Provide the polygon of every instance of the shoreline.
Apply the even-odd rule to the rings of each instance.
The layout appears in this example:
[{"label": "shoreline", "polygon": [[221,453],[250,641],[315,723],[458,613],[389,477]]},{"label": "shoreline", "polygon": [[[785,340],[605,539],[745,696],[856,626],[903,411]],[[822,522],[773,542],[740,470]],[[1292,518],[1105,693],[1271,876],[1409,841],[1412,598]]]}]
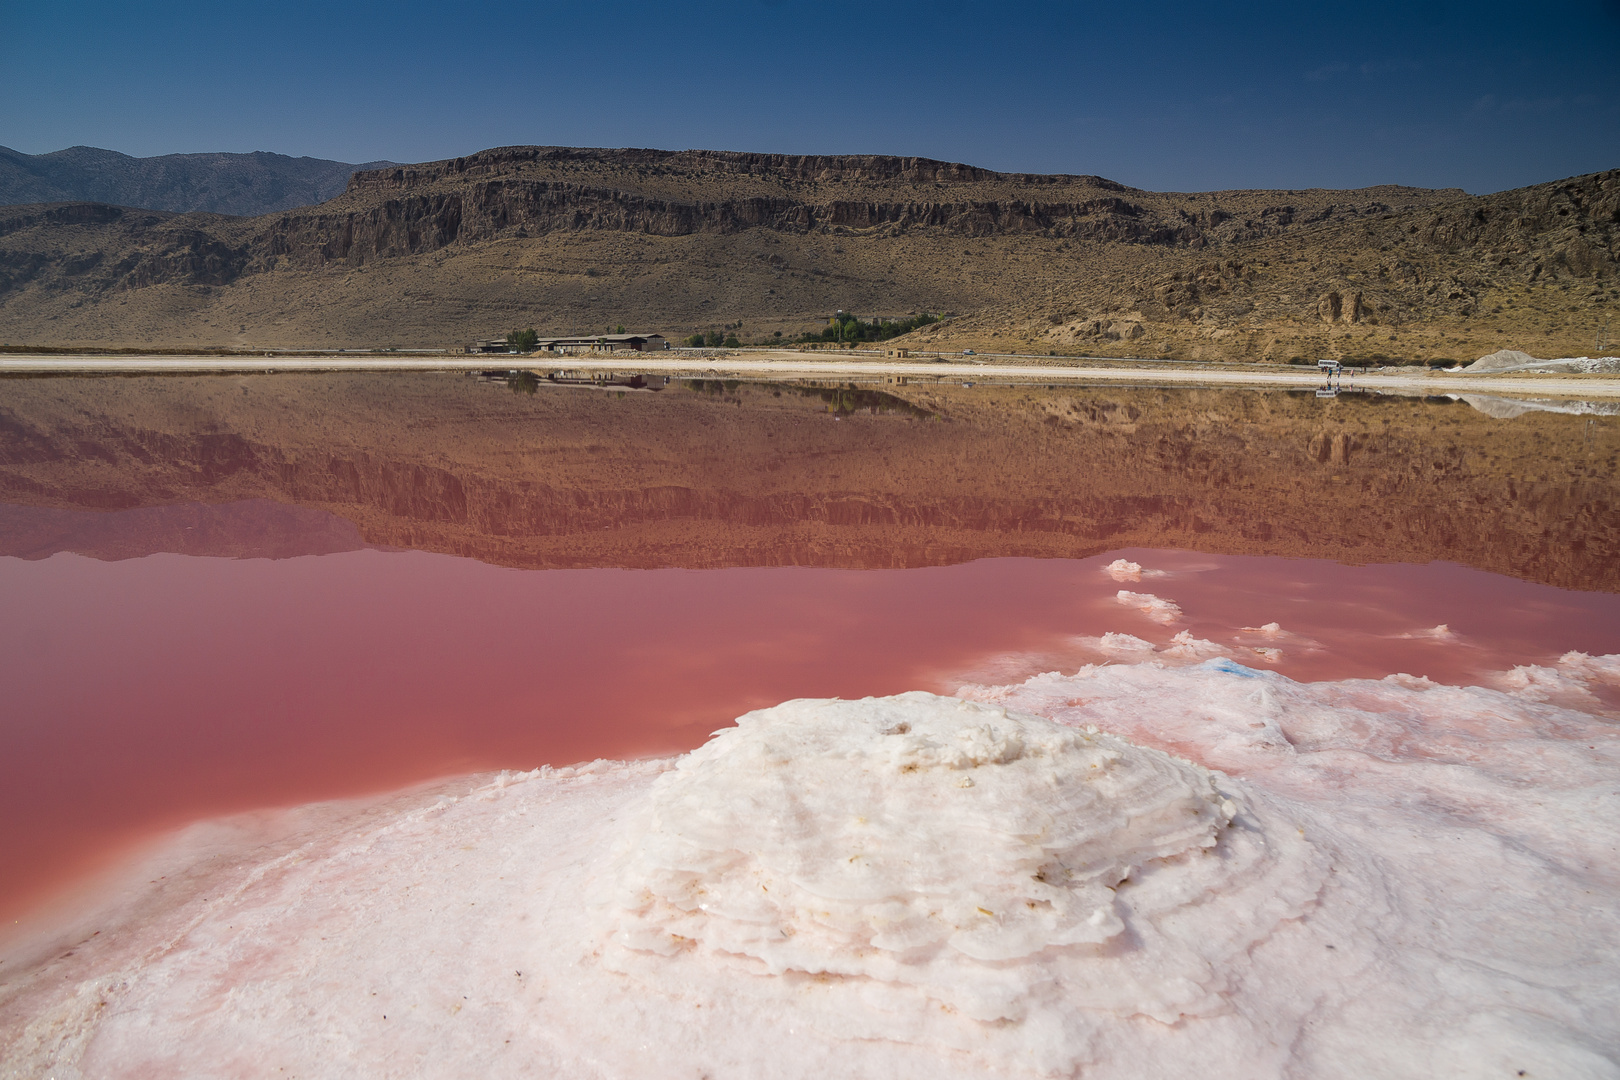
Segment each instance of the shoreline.
[{"label": "shoreline", "polygon": [[[885,358],[832,360],[807,359],[804,353],[784,351],[734,357],[688,356],[673,358],[638,356],[543,358],[500,353],[471,357],[275,355],[258,357],[203,355],[190,356],[0,355],[0,376],[313,373],[336,372],[412,373],[523,370],[538,372],[641,373],[697,378],[721,375],[800,378],[832,377],[899,378],[936,381],[985,378],[1078,383],[1149,383],[1166,385],[1312,389],[1323,386],[1323,376],[1313,369],[1234,370],[1222,365],[1162,366],[1121,361],[1117,366],[1075,366],[997,361],[929,362]],[[1620,377],[1603,375],[1395,373],[1379,372],[1343,378],[1341,389],[1531,395],[1586,398],[1620,398]]]},{"label": "shoreline", "polygon": [[[1296,1071],[1313,1073],[1375,1035],[1381,1055],[1420,1060],[1443,1023],[1450,1055],[1476,1063],[1509,1059],[1551,1075],[1594,1059],[1614,966],[1588,959],[1614,889],[1566,868],[1592,864],[1611,834],[1582,797],[1614,771],[1601,717],[1526,685],[1466,694],[1386,678],[1362,687],[1352,708],[1339,684],[1305,684],[1224,661],[1187,657],[1171,667],[1133,661],[932,695],[800,701],[771,710],[773,738],[837,721],[838,742],[788,759],[779,782],[788,793],[814,791],[815,770],[841,768],[897,710],[937,728],[968,709],[976,722],[1015,727],[1045,752],[971,763],[976,784],[960,785],[955,767],[903,760],[937,788],[1017,792],[1071,766],[1096,738],[1140,769],[1168,754],[1194,798],[1220,798],[1243,827],[1216,833],[1221,860],[1136,859],[1133,880],[1183,887],[1108,892],[1140,937],[1111,954],[1061,946],[996,961],[1005,1008],[988,1019],[941,1005],[983,967],[965,949],[945,954],[950,968],[899,960],[889,978],[839,974],[867,955],[820,943],[790,897],[764,911],[818,950],[778,975],[739,965],[716,944],[727,916],[631,906],[669,859],[671,833],[643,825],[682,776],[673,758],[458,776],[383,800],[315,804],[193,825],[133,861],[123,879],[149,879],[138,895],[88,902],[64,924],[13,943],[5,970],[0,1047],[17,1074],[196,1072],[235,1053],[289,1073],[337,1077],[329,1062],[432,1076],[501,1075],[504,1060],[564,1076],[603,1070],[630,1076],[661,1072],[649,1052],[691,1074],[792,1078],[812,1075],[974,1077],[1000,1061],[1009,1075],[1046,1076],[1057,1067],[1113,1078],[1133,1076],[1143,1060],[1190,1072],[1213,1041],[1238,1063],[1272,1061],[1282,1023]],[[759,768],[737,727],[693,754],[677,795],[703,812],[720,806]],[[878,785],[889,758],[866,751],[861,798],[914,819],[940,804]],[[1568,694],[1608,679],[1616,658],[1571,655],[1538,672]],[[797,847],[815,868],[844,866],[824,856],[842,819],[810,801]],[[713,860],[747,860],[744,872],[775,873],[777,848],[733,826],[737,841]],[[626,937],[654,918],[705,934],[681,952],[657,952],[658,938]],[[996,863],[967,882],[974,896],[1028,886]],[[1467,737],[1480,759],[1462,767],[1443,748]],[[1424,989],[1438,981],[1451,988],[1437,1022]],[[1290,1014],[1301,983],[1328,1007]],[[1146,1009],[1177,1010],[1174,1025],[1133,1022]],[[780,1046],[798,1047],[813,1068],[781,1067]],[[716,888],[727,885],[729,862],[699,869]],[[1368,751],[1395,741],[1413,745],[1390,761]],[[1545,797],[1528,806],[1517,792],[1534,779]],[[1502,936],[1499,926],[1535,924],[1546,932]],[[948,805],[957,819],[976,812],[967,795]],[[799,971],[823,963],[811,997]],[[1203,769],[1218,771],[1219,789],[1196,786]],[[1255,677],[1269,691],[1255,724]],[[864,929],[872,901],[850,902]],[[1370,762],[1347,777],[1345,754]],[[1468,1023],[1489,1008],[1493,1029]],[[743,790],[772,790],[772,775]],[[925,910],[922,931],[944,920]]]}]

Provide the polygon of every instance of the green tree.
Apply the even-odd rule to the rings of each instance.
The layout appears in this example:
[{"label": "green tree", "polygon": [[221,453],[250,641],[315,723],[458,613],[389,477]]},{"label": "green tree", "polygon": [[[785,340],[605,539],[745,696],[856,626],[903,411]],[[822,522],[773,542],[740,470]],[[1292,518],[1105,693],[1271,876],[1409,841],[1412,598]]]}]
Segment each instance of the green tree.
[{"label": "green tree", "polygon": [[624,324],[618,324],[614,332],[617,334],[622,335],[626,332]]},{"label": "green tree", "polygon": [[514,330],[508,333],[506,340],[509,347],[519,352],[526,353],[534,351],[538,343],[538,336],[534,327],[520,330]]},{"label": "green tree", "polygon": [[697,348],[704,346],[704,335],[701,333],[696,333],[684,339],[683,345],[687,347]]},{"label": "green tree", "polygon": [[705,333],[705,340],[704,344],[710,347],[722,347],[724,338],[721,332],[716,330],[710,330]]},{"label": "green tree", "polygon": [[723,347],[731,349],[740,348],[741,342],[735,333],[731,333],[723,341]]}]

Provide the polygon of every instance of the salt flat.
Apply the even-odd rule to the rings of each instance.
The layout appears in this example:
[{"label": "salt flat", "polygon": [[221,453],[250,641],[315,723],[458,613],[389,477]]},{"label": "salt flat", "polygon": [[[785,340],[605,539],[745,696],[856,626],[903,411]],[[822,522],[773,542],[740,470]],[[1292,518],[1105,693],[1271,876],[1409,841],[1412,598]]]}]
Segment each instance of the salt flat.
[{"label": "salt flat", "polygon": [[1570,654],[1554,665],[1500,672],[1489,687],[1448,687],[1408,676],[1304,684],[1234,663],[1212,643],[1189,638],[1138,661],[1037,676],[1022,683],[852,702],[802,701],[754,713],[684,758],[476,778],[312,823],[269,844],[232,843],[219,825],[194,827],[151,870],[153,880],[29,958],[9,949],[0,988],[0,1077],[264,1076],[1013,1077],[1615,1077],[1617,1000],[1615,730],[1593,693],[1620,680],[1616,658]]},{"label": "salt flat", "polygon": [[[0,374],[133,374],[369,372],[479,371],[510,368],[540,372],[636,372],[697,377],[726,374],[761,377],[902,377],[920,379],[1021,379],[1110,383],[1297,388],[1321,386],[1322,375],[1313,369],[1262,370],[1190,365],[1175,367],[1153,364],[1086,367],[1028,362],[930,362],[887,359],[810,359],[804,353],[784,351],[731,356],[620,356],[611,358],[492,355],[442,357],[365,355],[181,356],[14,355],[0,358]],[[1419,374],[1377,372],[1353,376],[1356,389],[1443,393],[1463,392],[1574,397],[1620,397],[1620,377],[1594,376]]]}]

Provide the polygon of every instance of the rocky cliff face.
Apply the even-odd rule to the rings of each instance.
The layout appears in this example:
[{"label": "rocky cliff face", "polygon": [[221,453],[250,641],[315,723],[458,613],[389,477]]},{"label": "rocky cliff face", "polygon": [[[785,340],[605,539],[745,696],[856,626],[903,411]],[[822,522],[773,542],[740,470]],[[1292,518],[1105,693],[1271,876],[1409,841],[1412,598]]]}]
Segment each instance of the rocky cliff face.
[{"label": "rocky cliff face", "polygon": [[[891,400],[759,384],[709,382],[620,398],[588,390],[545,387],[533,397],[461,377],[374,378],[125,379],[116,402],[80,381],[15,382],[0,405],[0,502],[81,511],[263,500],[347,519],[366,543],[432,550],[524,567],[797,565],[883,567],[936,565],[1001,556],[1080,557],[1130,545],[1372,561],[1451,561],[1565,587],[1620,590],[1620,494],[1615,481],[1620,428],[1547,413],[1497,421],[1460,403],[1384,398],[1323,402],[1306,395],[1189,391],[904,388]],[[1,554],[41,555],[55,536],[95,536],[93,528],[0,514]],[[323,546],[341,542],[342,530],[296,520],[266,531],[262,508],[242,519],[281,547],[301,529]],[[212,522],[209,543],[231,551],[227,514]]]},{"label": "rocky cliff face", "polygon": [[1052,289],[1045,298],[978,312],[975,318],[934,336],[939,346],[982,343],[990,333],[1004,333],[1025,349],[1074,349],[1124,342],[1127,355],[1288,359],[1326,354],[1353,361],[1438,357],[1467,361],[1511,342],[1544,355],[1580,355],[1605,348],[1605,328],[1620,297],[1614,282],[1620,266],[1620,170],[1535,187],[1327,226],[1292,237],[1268,237],[1228,247],[1225,259],[1186,252],[1146,273],[1136,269],[1109,272],[1075,289]]},{"label": "rocky cliff face", "polygon": [[139,247],[142,254],[85,267],[41,250],[9,259],[0,292],[36,279],[93,288],[140,288],[164,282],[215,285],[248,273],[402,258],[507,239],[533,239],[560,232],[599,231],[670,237],[761,229],[791,234],[819,232],[874,238],[918,230],[966,238],[1035,235],[1055,240],[1193,247],[1277,234],[1298,227],[1387,213],[1461,194],[1380,187],[1356,192],[1295,192],[1307,208],[1269,206],[1248,191],[1186,197],[1135,191],[1099,177],[1007,174],[926,159],[870,156],[814,157],[708,152],[604,151],[557,148],[510,148],[426,165],[356,172],[343,195],[329,204],[244,222],[168,218],[88,207],[11,208],[0,235],[49,232],[53,226],[82,225],[92,230],[77,238],[89,248]]},{"label": "rocky cliff face", "polygon": [[[528,324],[567,334],[630,322],[672,334],[741,323],[768,335],[808,330],[837,307],[864,313],[953,312],[970,316],[923,337],[918,346],[1090,354],[1284,360],[1296,355],[1395,356],[1462,342],[1461,359],[1509,346],[1540,354],[1581,348],[1607,311],[1620,249],[1614,172],[1485,197],[1404,188],[1167,194],[1134,190],[1097,177],[1007,174],[925,159],[518,147],[438,163],[358,172],[341,195],[319,206],[253,218],[163,214],[81,204],[0,209],[0,342],[53,344],[440,346]],[[1388,341],[1389,328],[1408,328],[1428,339]]]}]

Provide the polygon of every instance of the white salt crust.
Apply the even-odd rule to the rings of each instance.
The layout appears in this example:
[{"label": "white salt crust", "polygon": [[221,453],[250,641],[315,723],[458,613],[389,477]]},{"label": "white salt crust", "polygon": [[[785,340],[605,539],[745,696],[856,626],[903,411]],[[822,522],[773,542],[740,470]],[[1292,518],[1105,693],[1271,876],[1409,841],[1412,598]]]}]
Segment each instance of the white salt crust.
[{"label": "white salt crust", "polygon": [[1139,581],[1146,577],[1160,577],[1167,576],[1167,572],[1162,570],[1144,569],[1139,563],[1120,558],[1102,567],[1102,572],[1119,582],[1134,581]]},{"label": "white salt crust", "polygon": [[[614,938],[607,962],[672,998],[691,992],[695,978],[707,976],[716,995],[739,976],[832,976],[798,1008],[805,1020],[828,1034],[879,1039],[910,1029],[909,1041],[984,1054],[987,1063],[1018,1061],[1046,1070],[1067,1069],[1083,1056],[1102,1018],[1145,1016],[1167,1023],[1223,1010],[1221,968],[1311,901],[1326,869],[1291,830],[1266,843],[1249,830],[1228,831],[1237,807],[1205,769],[1115,737],[956,699],[916,693],[861,702],[799,701],[747,715],[657,780],[621,848],[602,907]],[[1237,931],[1212,936],[1186,916],[1200,908]],[[802,994],[776,995],[787,1008]]]},{"label": "white salt crust", "polygon": [[1139,610],[1151,620],[1164,625],[1169,625],[1181,620],[1183,613],[1181,608],[1173,601],[1161,598],[1153,594],[1135,592],[1127,590],[1119,590],[1115,597],[1119,604]]},{"label": "white salt crust", "polygon": [[953,1077],[1071,1075],[1108,1078],[1620,1077],[1620,741],[1606,701],[1620,684],[1620,658],[1582,657],[1501,674],[1487,687],[1445,687],[1407,676],[1304,685],[1230,660],[1150,658],[960,692],[961,701],[916,694],[861,702],[796,702],[754,714],[684,759],[507,775],[361,807],[313,808],[277,818],[277,836],[241,820],[192,828],[145,868],[158,881],[52,939],[14,942],[0,959],[0,1077]]}]

